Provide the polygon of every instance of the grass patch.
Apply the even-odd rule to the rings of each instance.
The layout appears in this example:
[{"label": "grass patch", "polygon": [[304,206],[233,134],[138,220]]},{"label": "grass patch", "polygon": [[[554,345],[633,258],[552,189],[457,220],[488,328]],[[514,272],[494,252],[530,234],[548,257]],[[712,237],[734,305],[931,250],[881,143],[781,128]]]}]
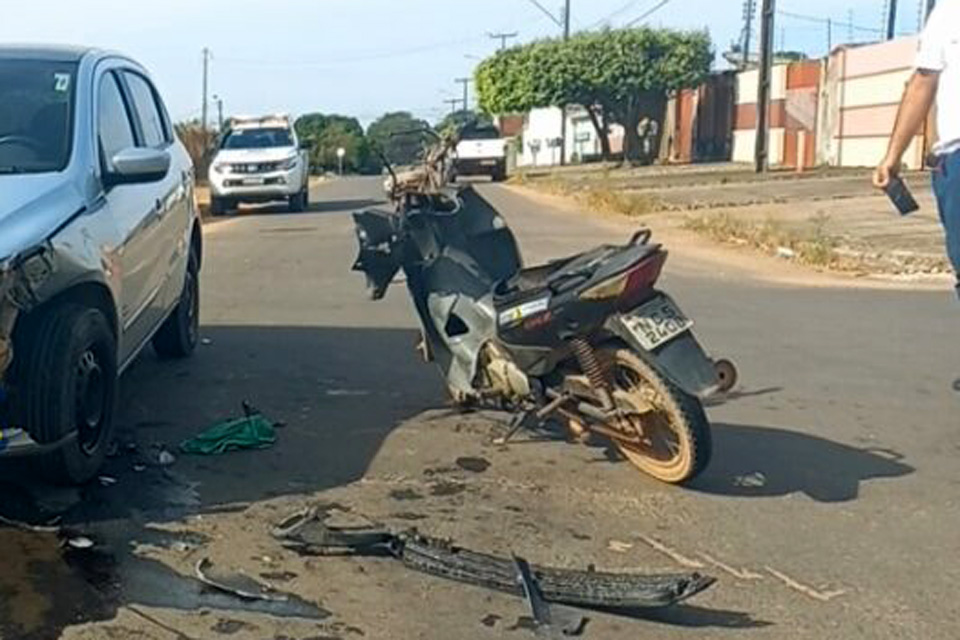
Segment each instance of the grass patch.
[{"label": "grass patch", "polygon": [[807,220],[806,224],[796,227],[788,227],[781,222],[768,217],[762,221],[740,218],[727,213],[710,214],[688,217],[683,227],[722,243],[749,246],[769,254],[797,260],[802,263],[820,267],[831,267],[839,265],[841,257],[837,250],[840,241],[828,233],[829,216],[821,212]]},{"label": "grass patch", "polygon": [[[609,169],[603,169],[603,178],[596,180],[572,182],[555,176],[533,179],[522,172],[515,174],[509,182],[516,185],[531,187],[543,192],[559,196],[572,197],[585,207],[600,212],[636,217],[653,213],[662,209],[663,204],[660,198],[644,193],[613,188],[609,183]],[[594,181],[599,184],[589,184]]]}]

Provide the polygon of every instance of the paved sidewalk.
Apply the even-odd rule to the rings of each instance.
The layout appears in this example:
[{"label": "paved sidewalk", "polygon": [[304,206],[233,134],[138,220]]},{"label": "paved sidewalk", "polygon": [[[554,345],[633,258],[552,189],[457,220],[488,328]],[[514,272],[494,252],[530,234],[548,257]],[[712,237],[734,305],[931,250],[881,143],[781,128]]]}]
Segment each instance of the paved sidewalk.
[{"label": "paved sidewalk", "polygon": [[905,176],[921,207],[920,212],[901,218],[884,195],[873,190],[868,169],[820,169],[801,174],[790,171],[776,171],[759,177],[744,165],[726,164],[603,170],[567,168],[556,172],[528,172],[521,180],[526,186],[575,195],[611,192],[622,198],[641,200],[642,206],[633,208],[649,214],[651,224],[682,225],[733,244],[760,244],[745,238],[752,227],[765,238],[762,248],[789,257],[795,252],[777,245],[778,236],[785,245],[816,242],[828,247],[831,258],[821,265],[842,270],[904,274],[949,272],[949,264],[944,254],[943,233],[929,185],[929,175],[918,172]]}]

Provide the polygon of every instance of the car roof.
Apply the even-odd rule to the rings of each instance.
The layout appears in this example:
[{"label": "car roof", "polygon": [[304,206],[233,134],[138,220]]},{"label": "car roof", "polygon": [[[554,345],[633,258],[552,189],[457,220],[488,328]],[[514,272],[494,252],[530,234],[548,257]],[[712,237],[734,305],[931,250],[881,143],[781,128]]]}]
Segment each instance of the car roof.
[{"label": "car roof", "polygon": [[40,60],[62,62],[78,62],[88,54],[96,51],[96,49],[89,47],[58,45],[0,45],[0,59]]}]

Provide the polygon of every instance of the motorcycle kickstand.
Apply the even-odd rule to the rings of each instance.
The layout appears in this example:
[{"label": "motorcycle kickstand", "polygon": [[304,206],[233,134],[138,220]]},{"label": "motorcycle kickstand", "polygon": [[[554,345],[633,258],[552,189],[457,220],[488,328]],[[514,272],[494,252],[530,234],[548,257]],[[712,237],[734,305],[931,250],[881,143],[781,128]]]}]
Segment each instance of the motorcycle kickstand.
[{"label": "motorcycle kickstand", "polygon": [[572,398],[569,394],[558,394],[547,404],[537,410],[531,410],[523,411],[514,415],[510,423],[510,428],[505,435],[494,439],[493,443],[497,445],[504,445],[524,427],[533,427],[541,425],[545,419],[564,403]]}]

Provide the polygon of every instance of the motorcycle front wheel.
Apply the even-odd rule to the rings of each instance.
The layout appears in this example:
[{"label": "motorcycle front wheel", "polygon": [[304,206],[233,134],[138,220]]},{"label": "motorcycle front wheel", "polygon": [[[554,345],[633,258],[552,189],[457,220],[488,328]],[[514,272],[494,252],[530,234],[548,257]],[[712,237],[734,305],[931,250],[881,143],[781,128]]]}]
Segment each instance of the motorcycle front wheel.
[{"label": "motorcycle front wheel", "polygon": [[660,481],[672,484],[680,484],[692,480],[706,468],[712,454],[712,442],[709,422],[699,399],[683,391],[633,352],[626,348],[600,350],[598,355],[605,362],[614,387],[614,401],[625,417],[610,427],[622,432],[628,431],[629,438],[615,441],[620,452],[637,468]]}]

